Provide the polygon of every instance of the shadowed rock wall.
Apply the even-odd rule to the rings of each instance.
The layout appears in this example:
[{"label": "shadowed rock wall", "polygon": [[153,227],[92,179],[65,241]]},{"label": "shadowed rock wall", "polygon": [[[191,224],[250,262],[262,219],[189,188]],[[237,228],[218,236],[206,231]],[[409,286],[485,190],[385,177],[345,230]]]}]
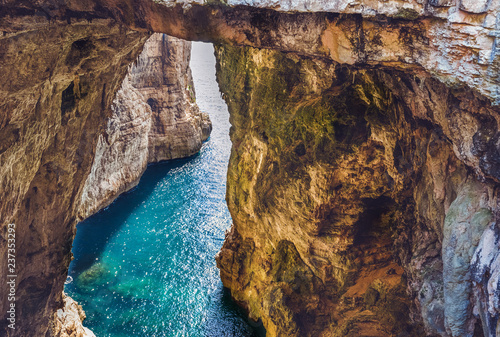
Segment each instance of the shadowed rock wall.
[{"label": "shadowed rock wall", "polygon": [[[52,319],[57,309],[62,308],[62,291],[71,257],[70,251],[75,229],[77,213],[86,178],[91,168],[99,134],[103,132],[111,111],[114,94],[120,87],[129,64],[136,59],[148,35],[132,31],[110,20],[76,22],[71,25],[57,23],[44,27],[3,34],[0,38],[0,67],[2,75],[0,81],[0,147],[0,192],[2,200],[0,204],[1,241],[0,258],[1,271],[0,332],[3,336],[40,336],[51,335]],[[16,224],[16,330],[7,329],[6,311],[10,302],[6,301],[7,263],[7,223]]]},{"label": "shadowed rock wall", "polygon": [[[233,219],[233,226],[217,259],[223,283],[254,320],[262,320],[269,336],[392,336],[405,335],[479,336],[488,323],[477,318],[497,315],[495,310],[486,311],[487,301],[475,301],[476,292],[471,277],[471,259],[485,229],[494,225],[497,214],[497,182],[477,175],[478,166],[469,166],[459,159],[463,152],[479,153],[497,130],[498,109],[490,106],[489,101],[465,88],[452,90],[425,73],[404,72],[392,69],[357,69],[318,59],[258,49],[220,46],[216,50],[218,61],[218,79],[231,113],[233,148],[229,167],[227,200]],[[496,160],[483,159],[486,165],[495,165]]]},{"label": "shadowed rock wall", "polygon": [[[0,82],[1,97],[0,174],[2,201],[0,208],[0,222],[16,224],[16,330],[7,329],[8,287],[2,287],[0,332],[6,336],[91,335],[81,324],[80,320],[84,315],[76,303],[62,293],[71,256],[70,251],[76,223],[109,204],[120,194],[137,184],[148,163],[194,155],[211,133],[211,125],[208,115],[200,112],[194,100],[194,90],[189,65],[190,43],[158,34],[149,39],[141,55],[137,58],[149,34],[130,31],[111,20],[96,20],[67,24],[60,23],[2,35],[0,47],[0,68],[5,76]],[[0,265],[7,267],[7,224],[2,229]],[[0,281],[6,284],[8,276],[2,271]]]}]

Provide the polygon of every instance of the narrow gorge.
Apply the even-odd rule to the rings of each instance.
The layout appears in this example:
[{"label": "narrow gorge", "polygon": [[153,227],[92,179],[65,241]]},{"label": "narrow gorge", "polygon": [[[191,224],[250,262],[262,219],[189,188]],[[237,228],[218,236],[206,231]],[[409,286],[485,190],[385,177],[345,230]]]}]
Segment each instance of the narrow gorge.
[{"label": "narrow gorge", "polygon": [[227,166],[231,147],[229,136],[229,124],[227,107],[220,96],[215,77],[215,59],[211,44],[193,43],[190,65],[196,90],[196,103],[202,111],[210,111],[213,130],[208,141],[204,143],[199,153],[188,158],[148,166],[137,187],[120,197],[106,209],[78,224],[72,250],[74,259],[70,265],[64,292],[83,306],[86,316],[84,324],[98,336],[120,337],[129,335],[208,336],[221,336],[229,334],[240,337],[253,337],[253,331],[242,314],[231,301],[228,291],[223,289],[214,257],[221,247],[225,231],[231,226],[231,219],[225,200]]},{"label": "narrow gorge", "polygon": [[92,335],[77,319],[84,314],[70,298],[63,295],[77,223],[109,204],[121,193],[135,186],[148,163],[193,155],[212,130],[208,119],[197,107],[188,63],[190,44],[179,39],[214,42],[217,62],[217,80],[230,114],[232,150],[228,168],[226,200],[233,222],[216,260],[223,285],[252,321],[265,327],[266,336],[500,336],[499,198],[500,168],[499,66],[500,2],[496,0],[278,1],[176,2],[143,0],[33,1],[4,0],[0,2],[0,172],[1,284],[7,285],[9,224],[15,224],[15,304],[16,330],[9,328],[9,287],[0,287],[0,331],[7,336],[77,336]]}]

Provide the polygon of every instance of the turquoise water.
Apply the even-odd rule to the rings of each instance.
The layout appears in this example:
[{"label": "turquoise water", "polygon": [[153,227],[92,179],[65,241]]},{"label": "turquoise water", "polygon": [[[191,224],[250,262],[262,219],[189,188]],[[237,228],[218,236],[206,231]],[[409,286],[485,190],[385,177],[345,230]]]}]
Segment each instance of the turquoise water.
[{"label": "turquoise water", "polygon": [[215,63],[212,46],[208,44],[194,43],[191,64],[197,97],[197,102],[202,110],[209,113],[213,123],[213,133],[196,157],[149,166],[136,189],[119,197],[112,205],[78,225],[72,251],[75,258],[70,266],[69,274],[74,280],[65,286],[65,291],[82,305],[87,315],[85,323],[98,337],[147,336],[254,336],[254,333],[222,287],[214,257],[222,245],[225,231],[230,227],[231,219],[225,201],[225,185],[228,161],[230,152],[229,127],[227,107],[221,98],[215,80]]}]

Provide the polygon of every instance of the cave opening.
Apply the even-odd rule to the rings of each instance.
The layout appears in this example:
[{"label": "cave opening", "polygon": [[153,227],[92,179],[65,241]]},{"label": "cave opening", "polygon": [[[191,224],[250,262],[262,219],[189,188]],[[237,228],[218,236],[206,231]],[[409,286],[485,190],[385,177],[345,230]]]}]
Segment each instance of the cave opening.
[{"label": "cave opening", "polygon": [[395,221],[393,212],[396,206],[395,200],[388,196],[383,195],[373,199],[369,198],[362,199],[364,211],[360,214],[355,227],[357,230],[353,242],[353,246],[366,246],[378,242],[382,243],[383,242],[389,243],[395,229]]}]

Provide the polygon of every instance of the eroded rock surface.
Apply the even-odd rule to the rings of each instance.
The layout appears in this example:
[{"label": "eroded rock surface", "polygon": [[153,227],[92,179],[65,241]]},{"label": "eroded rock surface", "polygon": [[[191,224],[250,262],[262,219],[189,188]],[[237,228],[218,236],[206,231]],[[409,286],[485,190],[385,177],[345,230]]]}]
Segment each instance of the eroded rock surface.
[{"label": "eroded rock surface", "polygon": [[[133,31],[111,20],[106,19],[68,23],[63,22],[27,27],[25,22],[10,18],[12,25],[23,24],[23,30],[4,33],[0,39],[0,66],[3,76],[0,82],[0,148],[0,190],[2,197],[0,216],[2,235],[0,265],[7,267],[7,223],[16,224],[16,331],[7,327],[7,287],[2,287],[1,298],[0,332],[1,336],[90,335],[77,320],[83,316],[75,313],[75,305],[71,299],[61,295],[71,257],[70,251],[76,223],[109,203],[120,193],[130,188],[137,182],[148,163],[191,155],[199,151],[202,141],[209,136],[211,125],[207,115],[200,113],[195,103],[189,64],[190,43],[155,34],[135,64],[129,67],[137,58],[150,34]],[[6,284],[7,275],[2,271],[0,281]]]},{"label": "eroded rock surface", "polygon": [[217,259],[223,281],[237,302],[247,309],[251,318],[262,321],[270,336],[382,336],[411,335],[472,336],[482,330],[480,315],[492,316],[475,304],[469,265],[482,235],[497,213],[496,183],[473,174],[478,167],[464,159],[463,153],[482,151],[478,139],[497,123],[498,111],[485,99],[465,88],[452,91],[429,75],[388,69],[366,70],[342,66],[322,60],[257,49],[222,46],[217,48],[219,82],[231,112],[233,150],[228,173],[228,202],[234,224]]},{"label": "eroded rock surface", "polygon": [[87,328],[82,325],[82,321],[86,318],[86,316],[81,306],[63,292],[63,308],[58,309],[55,316],[53,332],[55,336],[64,337],[95,337],[95,334]]},{"label": "eroded rock surface", "polygon": [[400,68],[422,68],[450,86],[467,85],[484,95],[495,104],[500,104],[498,80],[500,56],[497,41],[500,29],[498,17],[500,6],[499,1],[452,0],[394,0],[384,1],[372,0],[350,1],[344,0],[326,1],[294,0],[290,1],[248,0],[229,0],[229,6],[221,2],[182,1],[136,0],[132,3],[128,0],[87,0],[83,6],[81,0],[40,0],[28,3],[14,0],[3,0],[0,12],[5,13],[4,21],[9,22],[8,15],[26,15],[26,20],[9,25],[7,31],[23,29],[26,24],[39,24],[46,19],[70,20],[83,17],[89,19],[110,17],[135,29],[161,32],[184,39],[219,42],[285,51],[328,58],[340,63],[362,65],[379,65]]},{"label": "eroded rock surface", "polygon": [[[120,87],[129,65],[137,58],[149,34],[132,31],[111,20],[103,19],[90,22],[83,20],[69,25],[65,22],[54,22],[50,25],[4,33],[0,38],[0,130],[0,192],[1,196],[0,211],[1,234],[0,249],[0,281],[3,285],[0,289],[0,335],[5,336],[40,336],[51,335],[52,321],[57,310],[63,307],[62,291],[71,257],[71,248],[76,222],[76,216],[84,185],[91,168],[98,137],[103,131],[111,111],[114,94]],[[8,305],[6,281],[7,255],[7,223],[16,224],[16,330],[8,329],[6,315]]]}]

